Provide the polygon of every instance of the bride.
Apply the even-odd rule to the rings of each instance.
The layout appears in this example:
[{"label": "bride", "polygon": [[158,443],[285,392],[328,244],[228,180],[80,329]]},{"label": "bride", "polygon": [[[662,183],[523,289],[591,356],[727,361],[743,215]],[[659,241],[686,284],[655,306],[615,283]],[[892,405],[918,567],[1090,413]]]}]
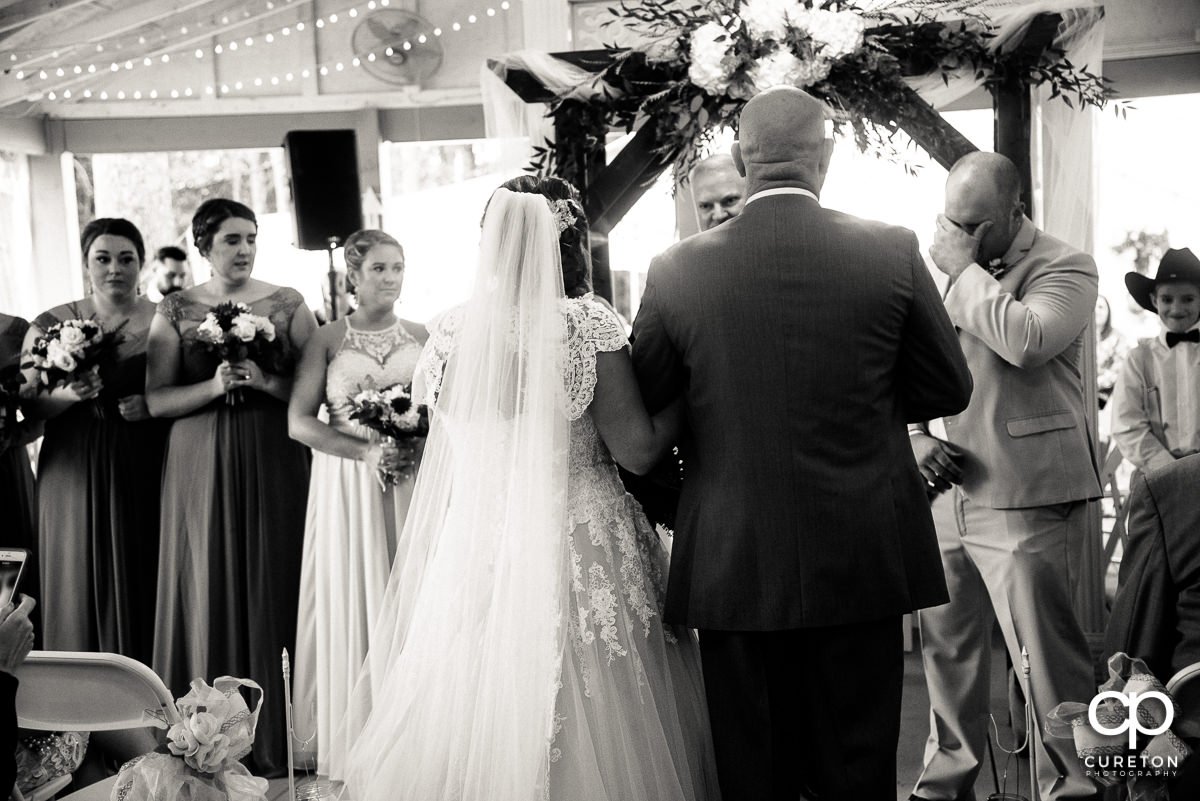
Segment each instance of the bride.
[{"label": "bride", "polygon": [[634,471],[645,471],[662,456],[678,432],[679,405],[651,418],[641,403],[622,326],[610,309],[591,295],[586,221],[575,190],[559,179],[522,176],[496,189],[485,212],[476,288],[470,301],[434,319],[416,379],[433,408],[430,436],[378,625],[338,742],[348,745],[348,795],[358,801],[515,801],[519,799],[701,801],[718,798],[696,643],[690,631],[660,622],[667,554],[631,497],[625,495],[613,460]]}]

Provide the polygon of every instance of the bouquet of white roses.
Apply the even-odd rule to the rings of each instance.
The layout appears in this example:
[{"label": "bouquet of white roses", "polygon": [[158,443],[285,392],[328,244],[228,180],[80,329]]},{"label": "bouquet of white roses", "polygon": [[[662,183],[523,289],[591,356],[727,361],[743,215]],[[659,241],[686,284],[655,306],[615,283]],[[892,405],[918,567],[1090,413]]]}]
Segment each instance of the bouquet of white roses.
[{"label": "bouquet of white roses", "polygon": [[[266,780],[254,776],[238,761],[251,751],[262,698],[261,688],[253,681],[225,676],[217,678],[211,687],[201,678],[193,679],[190,691],[175,702],[181,720],[170,726],[167,735],[167,753],[155,752],[135,758],[122,767],[111,798],[151,801],[186,798],[196,801],[263,801],[268,785]],[[243,686],[259,692],[259,701],[252,712],[240,692]]]},{"label": "bouquet of white roses", "polygon": [[[126,322],[111,331],[106,331],[100,323],[93,319],[73,318],[56,323],[35,340],[30,352],[30,358],[21,368],[33,367],[37,372],[37,392],[48,392],[73,383],[89,373],[97,373],[103,366],[115,361],[118,347],[124,340],[122,332]],[[103,418],[103,410],[98,402],[92,405],[97,415]]]},{"label": "bouquet of white roses", "polygon": [[[370,388],[360,390],[351,400],[350,418],[392,440],[399,441],[423,437],[428,434],[429,427],[427,406],[412,403],[411,385],[395,384],[382,389]],[[388,483],[397,484],[400,480],[399,474],[385,470],[384,477]]]},{"label": "bouquet of white roses", "polygon": [[[196,338],[201,348],[216,355],[221,361],[230,362],[253,361],[266,371],[278,372],[282,355],[281,343],[277,340],[274,324],[266,317],[255,315],[246,304],[226,301],[210,309],[196,330]],[[240,391],[227,394],[227,402],[234,403],[240,399]]]}]

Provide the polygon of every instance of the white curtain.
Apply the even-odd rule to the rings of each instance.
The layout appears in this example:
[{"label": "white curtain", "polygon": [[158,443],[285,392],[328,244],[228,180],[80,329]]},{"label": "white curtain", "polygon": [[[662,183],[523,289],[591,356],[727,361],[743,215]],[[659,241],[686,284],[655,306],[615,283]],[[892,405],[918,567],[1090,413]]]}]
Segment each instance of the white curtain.
[{"label": "white curtain", "polygon": [[27,155],[0,150],[0,311],[28,318],[43,310],[37,291],[38,282],[29,280],[29,267],[32,263],[32,242],[29,168]]}]

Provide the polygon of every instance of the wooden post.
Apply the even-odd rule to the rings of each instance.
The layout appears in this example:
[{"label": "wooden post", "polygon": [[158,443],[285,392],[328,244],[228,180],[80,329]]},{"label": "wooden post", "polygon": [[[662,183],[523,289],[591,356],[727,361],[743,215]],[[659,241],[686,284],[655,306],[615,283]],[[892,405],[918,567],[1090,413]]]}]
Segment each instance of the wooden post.
[{"label": "wooden post", "polygon": [[1028,89],[1018,81],[1010,78],[994,91],[994,152],[1007,156],[1014,162],[1021,177],[1020,199],[1028,216],[1032,217],[1034,213],[1030,151],[1031,106]]},{"label": "wooden post", "polygon": [[[1029,88],[1022,83],[1020,71],[1014,67],[993,90],[994,132],[994,151],[1013,160],[1020,172],[1022,185],[1020,198],[1028,217],[1034,217],[1032,188],[1031,143],[1032,106]],[[1039,14],[1031,22],[1024,38],[1014,50],[1014,63],[1020,63],[1027,60],[1035,63],[1052,44],[1063,17],[1057,14]]]},{"label": "wooden post", "polygon": [[[580,137],[576,130],[568,134],[556,121],[555,130],[555,159],[558,165],[558,174],[570,182],[580,191],[585,211],[593,205],[593,185],[604,172],[607,161],[605,148],[607,129],[607,122],[601,117],[589,126],[588,119],[597,115],[587,104],[577,101],[565,101],[571,104],[569,113],[582,122],[585,130],[591,130],[592,134]],[[594,293],[612,301],[611,275],[609,265],[608,230],[596,229],[590,234],[589,245],[592,261],[592,282]],[[593,213],[589,212],[589,220],[594,219]]]}]

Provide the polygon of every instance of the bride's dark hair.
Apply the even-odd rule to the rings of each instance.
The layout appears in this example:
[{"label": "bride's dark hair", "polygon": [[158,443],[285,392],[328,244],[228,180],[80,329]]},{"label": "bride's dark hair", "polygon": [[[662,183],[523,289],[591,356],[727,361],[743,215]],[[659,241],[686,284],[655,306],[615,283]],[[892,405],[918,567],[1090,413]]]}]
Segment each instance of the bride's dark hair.
[{"label": "bride's dark hair", "polygon": [[565,294],[569,297],[579,297],[592,291],[590,251],[588,245],[588,223],[582,207],[581,196],[574,186],[562,179],[555,177],[540,178],[532,175],[523,175],[505,182],[500,187],[510,191],[542,195],[550,200],[566,200],[576,221],[560,233],[559,241]]}]

